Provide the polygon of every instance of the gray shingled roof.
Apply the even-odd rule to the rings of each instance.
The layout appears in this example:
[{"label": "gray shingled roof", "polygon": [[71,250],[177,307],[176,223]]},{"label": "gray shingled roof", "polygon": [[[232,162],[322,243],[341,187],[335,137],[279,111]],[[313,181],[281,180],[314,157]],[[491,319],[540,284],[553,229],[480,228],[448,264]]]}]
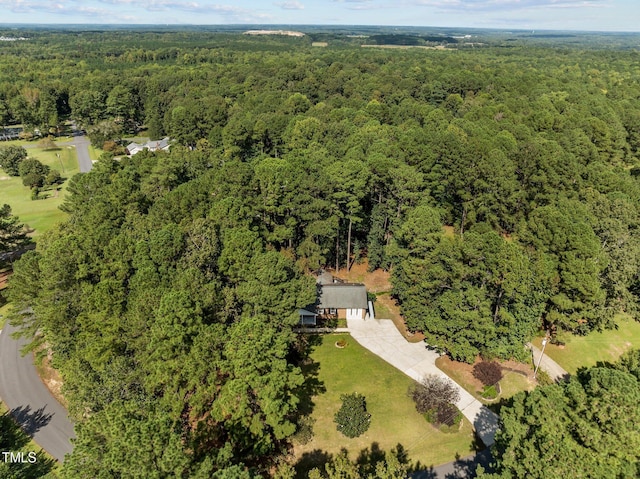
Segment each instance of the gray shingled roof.
[{"label": "gray shingled roof", "polygon": [[318,308],[325,309],[332,308],[341,309],[345,308],[354,309],[367,309],[367,295],[365,286],[361,284],[333,283],[331,284],[325,284],[319,287],[319,291]]}]

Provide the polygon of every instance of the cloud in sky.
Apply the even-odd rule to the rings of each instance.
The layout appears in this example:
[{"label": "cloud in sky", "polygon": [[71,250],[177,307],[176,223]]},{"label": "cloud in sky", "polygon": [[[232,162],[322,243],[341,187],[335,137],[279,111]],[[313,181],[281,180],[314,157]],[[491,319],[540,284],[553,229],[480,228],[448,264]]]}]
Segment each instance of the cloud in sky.
[{"label": "cloud in sky", "polygon": [[[42,0],[0,0],[0,10],[21,14],[40,15],[46,14],[53,15],[84,17],[90,20],[118,20],[135,18],[125,12],[164,12],[205,15],[215,15],[221,17],[226,21],[242,23],[247,23],[273,20],[273,15],[263,12],[258,9],[243,8],[235,5],[227,5],[208,2],[201,2],[170,0],[71,0],[48,1]],[[284,3],[301,5],[297,1]]]},{"label": "cloud in sky", "polygon": [[408,3],[416,6],[431,7],[449,11],[501,11],[518,10],[534,8],[574,8],[605,7],[611,5],[611,0],[413,0]]},{"label": "cloud in sky", "polygon": [[295,1],[278,2],[273,4],[285,10],[301,10],[305,9],[303,4],[299,2],[294,0]]},{"label": "cloud in sky", "polygon": [[525,24],[527,28],[640,31],[640,0],[268,0],[28,0],[0,0],[0,22],[17,23],[126,23],[192,24],[329,24],[396,25],[516,28]]}]

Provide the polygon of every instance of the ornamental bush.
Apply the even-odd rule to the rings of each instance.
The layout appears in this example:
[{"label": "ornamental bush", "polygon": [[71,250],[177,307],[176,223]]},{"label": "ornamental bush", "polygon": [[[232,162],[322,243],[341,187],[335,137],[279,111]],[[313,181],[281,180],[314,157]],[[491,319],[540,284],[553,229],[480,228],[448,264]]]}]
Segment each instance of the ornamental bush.
[{"label": "ornamental bush", "polygon": [[491,362],[483,361],[473,366],[473,376],[480,381],[486,386],[490,386],[494,385],[499,382],[502,378],[502,370],[500,366],[497,362],[493,361]]},{"label": "ornamental bush", "polygon": [[349,438],[354,438],[359,436],[368,430],[371,416],[366,410],[366,401],[364,396],[358,393],[341,395],[342,405],[336,414],[334,420],[337,425],[337,430]]},{"label": "ornamental bush", "polygon": [[420,414],[424,414],[430,410],[437,410],[443,405],[456,403],[459,399],[459,392],[451,381],[436,375],[425,375],[420,383],[415,383],[409,390],[409,395],[413,400],[417,410]]}]

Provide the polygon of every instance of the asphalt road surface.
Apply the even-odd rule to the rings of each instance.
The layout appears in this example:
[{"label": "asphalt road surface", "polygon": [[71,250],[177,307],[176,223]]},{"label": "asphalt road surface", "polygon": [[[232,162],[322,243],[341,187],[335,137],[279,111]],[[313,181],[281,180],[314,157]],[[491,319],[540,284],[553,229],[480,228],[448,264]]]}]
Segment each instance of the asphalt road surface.
[{"label": "asphalt road surface", "polygon": [[26,432],[31,436],[38,445],[59,461],[63,462],[65,454],[72,452],[72,445],[70,440],[74,435],[74,429],[65,409],[51,394],[38,376],[31,353],[23,357],[20,353],[20,349],[25,342],[22,338],[17,341],[10,336],[17,329],[7,323],[0,333],[0,396],[9,409],[12,415]]},{"label": "asphalt road surface", "polygon": [[89,148],[90,141],[85,135],[74,136],[71,141],[60,142],[56,144],[60,146],[74,145],[76,149],[80,173],[81,172],[85,173],[88,172],[92,169],[92,162],[89,153]]},{"label": "asphalt road surface", "polygon": [[[70,141],[56,141],[56,145],[59,147],[68,146],[73,146],[76,148],[79,170],[84,173],[89,172],[92,168],[92,163],[89,152],[90,141],[87,137],[77,132],[77,136],[74,135]],[[24,145],[25,149],[37,148],[36,144]]]},{"label": "asphalt road surface", "polygon": [[471,479],[476,477],[475,471],[478,465],[482,465],[486,471],[491,471],[490,464],[492,458],[490,449],[487,448],[474,455],[445,464],[429,468],[429,469],[416,472],[410,475],[410,479]]}]

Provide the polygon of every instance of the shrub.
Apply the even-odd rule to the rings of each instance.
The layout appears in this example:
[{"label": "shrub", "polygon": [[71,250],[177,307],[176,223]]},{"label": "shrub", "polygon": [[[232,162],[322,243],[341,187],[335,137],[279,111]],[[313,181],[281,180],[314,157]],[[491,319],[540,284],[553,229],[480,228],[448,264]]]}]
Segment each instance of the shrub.
[{"label": "shrub", "polygon": [[547,372],[540,369],[539,368],[536,377],[537,383],[542,386],[554,384],[554,380],[551,378]]},{"label": "shrub", "polygon": [[473,366],[473,376],[480,381],[486,386],[494,385],[499,382],[502,378],[502,371],[501,367],[498,363],[494,361],[490,362],[483,361]]},{"label": "shrub", "polygon": [[460,424],[463,419],[463,415],[462,412],[452,405],[452,409],[448,412],[447,421],[440,426],[440,431],[446,433],[454,433],[460,430]]},{"label": "shrub", "polygon": [[315,421],[312,417],[308,416],[304,416],[299,419],[297,426],[297,430],[293,436],[293,440],[300,445],[304,445],[308,443],[312,440],[314,435],[313,430],[313,426]]},{"label": "shrub", "polygon": [[437,420],[437,409],[433,408],[435,409],[430,409],[423,414],[423,416],[427,422],[431,423],[432,424],[436,424]]},{"label": "shrub", "polygon": [[343,402],[341,407],[335,415],[334,420],[337,425],[337,430],[346,436],[352,438],[357,437],[367,431],[370,425],[370,419],[371,415],[366,411],[366,401],[363,395],[357,393],[353,393],[340,396]]},{"label": "shrub", "polygon": [[495,386],[493,385],[488,385],[483,388],[481,395],[483,398],[491,400],[496,398],[498,396],[498,392]]},{"label": "shrub", "polygon": [[409,390],[409,395],[413,400],[417,410],[421,415],[432,409],[438,410],[441,405],[446,404],[453,404],[459,400],[459,391],[450,380],[434,375],[428,375],[423,377],[422,381],[411,386]]},{"label": "shrub", "polygon": [[436,419],[436,424],[441,425],[453,426],[456,422],[460,413],[458,409],[455,405],[450,403],[446,403],[441,405],[437,410]]}]

